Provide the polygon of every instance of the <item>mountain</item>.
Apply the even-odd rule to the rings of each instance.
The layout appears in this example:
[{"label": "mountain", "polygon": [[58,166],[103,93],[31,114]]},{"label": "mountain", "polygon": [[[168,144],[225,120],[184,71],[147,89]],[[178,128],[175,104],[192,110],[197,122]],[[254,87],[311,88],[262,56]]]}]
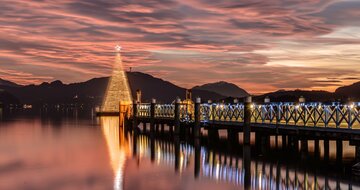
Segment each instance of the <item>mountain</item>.
[{"label": "mountain", "polygon": [[[110,77],[103,77],[101,78],[95,78],[84,82],[68,84],[64,84],[60,81],[56,81],[49,83],[45,82],[39,85],[15,86],[8,86],[0,85],[0,89],[4,90],[18,98],[22,103],[38,105],[47,104],[82,104],[94,106],[95,105],[101,105],[107,86]],[[132,94],[135,98],[137,89],[142,89],[143,101],[149,101],[153,98],[157,98],[158,102],[170,103],[178,96],[183,99],[185,96],[186,89],[177,86],[171,83],[144,73],[136,72],[129,72],[127,74],[130,86],[132,90]],[[193,98],[198,96],[203,98],[203,100],[211,99],[216,100],[224,98],[224,96],[211,92],[200,90],[193,90]]]},{"label": "mountain", "polygon": [[[110,77],[104,77],[100,78],[95,78],[84,82],[68,84],[63,84],[61,81],[45,82],[39,85],[31,85],[21,86],[6,80],[1,80],[0,87],[0,102],[7,104],[16,104],[18,103],[38,105],[49,104],[82,104],[92,106],[101,105],[108,82]],[[328,102],[340,100],[347,101],[360,101],[360,82],[351,85],[338,88],[334,93],[323,91],[310,91],[298,90],[288,91],[282,90],[253,97],[254,102],[262,103],[267,96],[273,102],[294,102],[298,101],[300,96],[304,96],[307,102]],[[169,82],[141,72],[128,72],[127,74],[132,93],[135,98],[137,89],[142,90],[142,98],[144,102],[149,102],[152,98],[156,98],[159,103],[170,103],[178,96],[184,100],[186,89],[175,85]],[[223,100],[227,102],[232,102],[232,99],[228,97],[242,97],[247,95],[248,93],[235,85],[230,83],[223,82],[219,82],[195,87],[192,89],[193,99],[198,96],[204,101],[210,100]]]},{"label": "mountain", "polygon": [[18,87],[21,86],[15,83],[10,81],[4,80],[0,78],[0,86],[9,86],[14,87]]},{"label": "mountain", "polygon": [[[128,72],[127,74],[130,86],[132,90],[132,95],[135,97],[137,89],[141,89],[143,98],[144,101],[149,101],[153,98],[157,99],[161,102],[172,102],[177,96],[184,100],[186,89],[175,85],[167,81],[165,81],[159,78],[156,78],[148,74],[143,73],[139,72]],[[215,100],[219,100],[225,97],[215,92],[211,92],[199,89],[192,89],[192,98],[201,97],[203,101],[210,99]]]},{"label": "mountain", "polygon": [[358,82],[351,85],[347,86],[345,86],[341,87],[336,90],[335,93],[337,96],[342,98],[343,99],[347,98],[348,99],[355,101],[360,101],[360,82]]},{"label": "mountain", "polygon": [[305,98],[307,103],[308,102],[332,102],[337,100],[337,99],[334,93],[329,92],[325,91],[315,91],[295,90],[291,91],[279,90],[279,91],[268,93],[262,95],[256,96],[253,99],[254,101],[259,103],[263,103],[265,98],[268,97],[270,98],[271,102],[298,102],[301,96]]},{"label": "mountain", "polygon": [[272,102],[297,102],[302,95],[305,98],[307,102],[331,102],[338,101],[345,102],[349,101],[360,102],[360,81],[351,85],[340,87],[336,89],[334,93],[325,91],[313,91],[297,90],[289,91],[281,90],[274,92],[268,93],[253,97],[254,101],[259,103],[264,101],[265,97],[269,97]]},{"label": "mountain", "polygon": [[19,104],[20,101],[13,95],[1,89],[0,90],[0,104],[6,104],[4,105],[13,104]]},{"label": "mountain", "polygon": [[234,84],[222,81],[219,81],[221,82],[210,83],[199,86],[196,86],[192,89],[195,90],[204,90],[217,93],[222,95],[226,97],[236,97],[240,98],[241,97],[245,97],[249,95],[245,90],[241,88]]}]

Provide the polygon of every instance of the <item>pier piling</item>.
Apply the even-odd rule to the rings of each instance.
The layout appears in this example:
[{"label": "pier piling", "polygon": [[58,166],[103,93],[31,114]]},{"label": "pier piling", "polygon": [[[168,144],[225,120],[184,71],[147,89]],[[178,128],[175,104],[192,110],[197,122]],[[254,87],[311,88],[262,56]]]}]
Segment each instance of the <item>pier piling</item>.
[{"label": "pier piling", "polygon": [[336,143],[336,160],[337,162],[341,162],[342,161],[343,149],[343,144],[342,140],[337,140]]},{"label": "pier piling", "polygon": [[282,149],[285,150],[287,145],[287,139],[286,135],[282,135]]},{"label": "pier piling", "polygon": [[193,133],[194,131],[194,137],[199,139],[201,130],[200,125],[200,109],[201,99],[202,98],[198,97],[196,98],[195,107],[195,111],[194,109],[195,116],[194,129]]},{"label": "pier piling", "polygon": [[249,96],[245,98],[244,106],[244,123],[243,136],[244,144],[250,144],[251,129],[250,128],[251,119],[252,107],[251,109],[252,102],[252,98],[253,97]]},{"label": "pier piling", "polygon": [[136,100],[133,104],[133,111],[132,116],[133,118],[132,123],[132,127],[134,131],[137,131],[137,129],[136,129],[138,125],[137,118],[137,104]]},{"label": "pier piling", "polygon": [[360,146],[358,145],[356,145],[355,149],[355,153],[356,161],[359,162],[360,162]]},{"label": "pier piling", "polygon": [[180,133],[180,107],[181,101],[179,97],[177,97],[175,103],[175,110],[173,111],[175,111],[174,115],[175,113],[174,121],[175,131],[175,135],[179,135]]},{"label": "pier piling", "polygon": [[153,135],[155,130],[155,113],[156,99],[152,99],[152,100],[150,108],[150,131],[151,135]]},{"label": "pier piling", "polygon": [[324,139],[324,159],[325,161],[329,161],[329,156],[330,152],[329,147],[329,140],[328,139]]}]

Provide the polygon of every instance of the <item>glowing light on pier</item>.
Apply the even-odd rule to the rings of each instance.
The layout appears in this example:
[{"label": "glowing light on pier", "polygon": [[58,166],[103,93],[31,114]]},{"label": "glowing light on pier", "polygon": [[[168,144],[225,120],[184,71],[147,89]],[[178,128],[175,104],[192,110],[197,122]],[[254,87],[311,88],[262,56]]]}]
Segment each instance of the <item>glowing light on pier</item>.
[{"label": "glowing light on pier", "polygon": [[120,101],[125,104],[130,104],[132,103],[131,92],[126,74],[126,73],[123,68],[122,61],[121,53],[120,52],[122,48],[122,47],[118,45],[115,47],[116,53],[116,57],[115,62],[113,68],[113,72],[111,77],[109,81],[105,97],[103,103],[101,112],[119,112],[119,103]]}]

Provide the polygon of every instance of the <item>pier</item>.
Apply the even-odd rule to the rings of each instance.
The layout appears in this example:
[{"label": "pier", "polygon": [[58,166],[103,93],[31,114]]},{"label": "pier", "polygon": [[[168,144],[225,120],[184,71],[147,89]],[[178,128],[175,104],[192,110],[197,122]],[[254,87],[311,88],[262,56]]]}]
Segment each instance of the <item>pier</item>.
[{"label": "pier", "polygon": [[[252,102],[251,97],[246,97],[242,103],[236,101],[232,104],[226,103],[202,103],[200,98],[196,98],[195,103],[184,103],[178,98],[171,104],[158,104],[154,98],[151,103],[142,103],[136,102],[131,105],[120,105],[123,109],[122,114],[126,125],[136,131],[148,131],[152,134],[163,132],[166,125],[168,131],[175,135],[185,134],[192,138],[200,138],[205,131],[210,139],[219,138],[219,130],[226,130],[228,141],[239,142],[239,134],[243,135],[243,144],[250,144],[251,140],[255,140],[259,144],[268,144],[271,136],[275,137],[277,143],[282,143],[283,148],[289,145],[298,150],[300,144],[301,148],[307,147],[307,140],[314,140],[315,144],[315,149],[319,149],[319,140],[324,141],[325,158],[329,155],[329,141],[333,140],[337,142],[336,150],[339,161],[342,156],[342,141],[349,141],[351,145],[356,146],[356,158],[360,160],[360,103],[353,103],[348,105],[344,105],[336,103],[327,104],[315,103],[275,103],[267,102],[263,104],[256,104]],[[251,133],[254,133],[255,139],[251,139]]]}]

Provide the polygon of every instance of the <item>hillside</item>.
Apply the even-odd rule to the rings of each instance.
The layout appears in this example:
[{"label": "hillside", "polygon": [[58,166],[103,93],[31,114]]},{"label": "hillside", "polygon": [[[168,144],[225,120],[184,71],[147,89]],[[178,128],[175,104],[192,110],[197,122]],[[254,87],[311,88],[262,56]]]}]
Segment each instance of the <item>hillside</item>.
[{"label": "hillside", "polygon": [[[84,82],[68,84],[64,84],[60,81],[54,81],[50,83],[45,82],[39,85],[32,85],[22,86],[6,80],[1,80],[0,89],[0,102],[3,102],[4,104],[17,103],[40,105],[47,104],[83,104],[92,106],[97,105],[101,105],[109,78],[103,77],[101,78],[95,78]],[[334,93],[323,91],[311,91],[297,90],[289,91],[281,90],[253,97],[254,102],[263,102],[265,97],[270,97],[272,102],[297,102],[300,96],[305,97],[307,102],[313,102],[352,101],[360,101],[360,82],[351,85],[338,88]],[[135,96],[137,88],[142,90],[143,102],[149,102],[152,98],[156,98],[158,102],[167,103],[171,102],[178,96],[184,100],[186,89],[175,85],[169,82],[141,72],[127,72],[130,86],[132,90],[132,95]],[[233,97],[242,97],[247,95],[247,92],[233,84],[224,82],[218,82],[195,87],[192,89],[193,95],[193,99],[198,96],[204,101],[210,100],[224,100],[227,102],[232,102]]]},{"label": "hillside", "polygon": [[204,90],[217,93],[222,95],[226,97],[236,97],[240,98],[241,97],[245,97],[249,95],[245,90],[241,88],[234,84],[222,81],[219,81],[221,82],[210,83],[199,86],[196,86],[192,89],[195,90]]},{"label": "hillside", "polygon": [[259,96],[256,96],[253,98],[255,102],[259,102],[259,103],[264,101],[265,97],[269,97],[272,102],[297,102],[302,95],[305,98],[307,102],[331,102],[336,101],[336,97],[335,97],[334,93],[329,92],[325,91],[309,91],[301,90],[287,91],[282,90],[278,91],[264,94]]},{"label": "hillside", "polygon": [[[0,85],[0,89],[3,89],[9,93],[12,94],[19,99],[21,103],[34,104],[65,104],[74,103],[90,105],[100,105],[102,102],[109,78],[107,77],[100,78],[95,78],[85,82],[69,84],[64,84],[60,81],[56,81],[49,83],[43,83],[39,85],[18,86],[14,85],[8,86]],[[178,96],[184,99],[186,89],[177,86],[171,83],[158,78],[153,77],[150,75],[138,72],[127,73],[133,96],[135,96],[136,89],[141,89],[142,91],[144,101],[149,101],[153,98],[156,98],[160,102],[171,102]],[[193,98],[200,96],[205,100],[210,99],[217,100],[225,97],[216,93],[200,90],[193,90]]]},{"label": "hillside", "polygon": [[21,86],[13,82],[6,80],[0,78],[0,86],[9,86],[14,87],[18,87]]},{"label": "hillside", "polygon": [[18,104],[20,101],[13,95],[5,91],[0,89],[0,104],[8,105],[9,104]]},{"label": "hillside", "polygon": [[339,97],[343,98],[343,99],[347,98],[351,100],[358,101],[360,101],[360,82],[358,82],[351,85],[338,88],[335,92],[335,94]]}]

